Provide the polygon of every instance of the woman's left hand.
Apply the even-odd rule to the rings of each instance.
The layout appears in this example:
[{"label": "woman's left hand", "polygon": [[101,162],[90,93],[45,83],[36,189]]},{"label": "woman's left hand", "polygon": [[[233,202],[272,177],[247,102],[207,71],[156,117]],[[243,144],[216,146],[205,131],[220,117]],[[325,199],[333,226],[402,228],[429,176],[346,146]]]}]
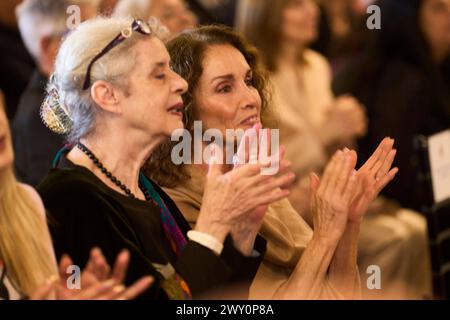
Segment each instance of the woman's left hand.
[{"label": "woman's left hand", "polygon": [[379,194],[386,185],[393,180],[398,171],[396,167],[391,169],[396,153],[396,149],[393,148],[394,140],[389,138],[385,138],[372,155],[361,168],[357,171],[357,175],[359,184],[359,192],[352,202],[348,217],[348,221],[353,222],[360,222],[367,210],[370,204]]}]

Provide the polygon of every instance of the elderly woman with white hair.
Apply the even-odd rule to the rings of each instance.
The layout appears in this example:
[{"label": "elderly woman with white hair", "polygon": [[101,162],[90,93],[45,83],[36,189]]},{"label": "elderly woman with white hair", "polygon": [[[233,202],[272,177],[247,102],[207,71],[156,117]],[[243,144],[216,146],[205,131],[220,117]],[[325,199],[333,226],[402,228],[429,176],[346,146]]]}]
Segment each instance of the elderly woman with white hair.
[{"label": "elderly woman with white hair", "polygon": [[[55,167],[37,189],[54,221],[50,227],[57,257],[67,252],[77,261],[86,262],[91,246],[100,247],[109,263],[118,252],[126,247],[130,253],[130,266],[125,283],[130,283],[145,275],[154,275],[155,283],[141,298],[165,299],[190,299],[215,288],[236,281],[244,284],[253,278],[265,250],[265,241],[257,236],[257,230],[264,215],[264,208],[270,203],[286,197],[289,192],[285,188],[294,180],[292,173],[281,173],[276,176],[261,175],[262,163],[242,165],[224,175],[221,171],[222,164],[211,163],[203,203],[196,228],[192,231],[172,200],[155,184],[141,172],[141,168],[157,146],[169,138],[174,130],[183,128],[182,116],[183,104],[181,96],[187,91],[187,83],[170,68],[170,58],[162,40],[167,30],[154,20],[148,23],[141,20],[96,18],[82,24],[66,38],[60,49],[46,99],[42,107],[42,116],[47,125],[54,130],[65,133],[71,144],[59,152],[54,162]],[[253,232],[233,232],[233,227],[238,224]],[[281,169],[288,165],[280,158]]]}]

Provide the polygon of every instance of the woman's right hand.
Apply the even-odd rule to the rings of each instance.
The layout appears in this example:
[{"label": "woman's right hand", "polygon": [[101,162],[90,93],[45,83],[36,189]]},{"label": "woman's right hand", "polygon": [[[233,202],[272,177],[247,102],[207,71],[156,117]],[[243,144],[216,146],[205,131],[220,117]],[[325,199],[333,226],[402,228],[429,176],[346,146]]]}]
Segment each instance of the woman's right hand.
[{"label": "woman's right hand", "polygon": [[321,240],[331,244],[337,244],[346,228],[348,215],[352,201],[356,197],[357,191],[357,177],[355,169],[356,163],[356,155],[354,151],[343,151],[339,150],[334,155],[326,167],[320,182],[316,174],[311,174],[311,210],[313,215],[314,229],[314,236]]}]

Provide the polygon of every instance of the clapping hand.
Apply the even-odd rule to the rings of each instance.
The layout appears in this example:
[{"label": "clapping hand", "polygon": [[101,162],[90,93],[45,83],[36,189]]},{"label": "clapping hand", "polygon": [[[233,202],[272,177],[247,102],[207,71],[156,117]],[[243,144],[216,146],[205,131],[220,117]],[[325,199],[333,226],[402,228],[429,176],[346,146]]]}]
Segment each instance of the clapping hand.
[{"label": "clapping hand", "polygon": [[392,181],[398,172],[398,168],[395,167],[391,169],[396,153],[396,149],[393,148],[394,140],[389,138],[385,138],[372,155],[366,162],[357,172],[359,187],[358,193],[353,201],[348,217],[349,221],[360,221],[367,210],[370,204],[379,194],[386,185]]},{"label": "clapping hand", "polygon": [[81,274],[80,285],[80,289],[69,289],[68,284],[69,275],[66,270],[73,263],[70,257],[65,255],[61,258],[59,266],[59,278],[56,276],[50,279],[29,297],[33,300],[53,299],[62,300],[123,300],[132,299],[136,297],[150,286],[153,281],[152,276],[147,276],[143,277],[127,288],[123,284],[129,262],[129,252],[125,250],[120,253],[117,258],[112,272],[100,249],[95,248],[91,250],[90,258],[86,267]]}]

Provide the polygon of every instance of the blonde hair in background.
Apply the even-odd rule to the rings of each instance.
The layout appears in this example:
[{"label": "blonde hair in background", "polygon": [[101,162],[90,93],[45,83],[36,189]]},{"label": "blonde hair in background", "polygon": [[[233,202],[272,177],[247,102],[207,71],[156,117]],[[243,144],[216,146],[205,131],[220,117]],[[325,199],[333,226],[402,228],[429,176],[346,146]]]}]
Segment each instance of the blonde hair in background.
[{"label": "blonde hair in background", "polygon": [[[51,248],[51,240],[45,218],[40,212],[34,200],[26,189],[18,183],[10,166],[0,172],[0,259],[4,264],[9,278],[17,289],[28,295],[32,293],[50,277],[58,275],[57,268]],[[1,91],[0,94],[0,112],[4,112],[2,105]]]}]

